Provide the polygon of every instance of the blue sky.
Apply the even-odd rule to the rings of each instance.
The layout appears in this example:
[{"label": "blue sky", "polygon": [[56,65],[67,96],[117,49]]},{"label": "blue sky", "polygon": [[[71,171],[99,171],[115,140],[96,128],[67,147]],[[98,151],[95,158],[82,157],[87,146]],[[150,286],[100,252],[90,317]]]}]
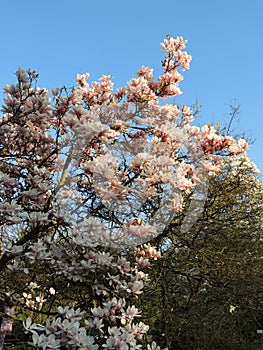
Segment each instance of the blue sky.
[{"label": "blue sky", "polygon": [[[219,122],[226,122],[229,109],[228,105],[235,99],[242,106],[237,127],[255,140],[248,154],[263,172],[263,107],[263,0],[223,0],[219,1],[205,0],[172,1],[138,0],[129,1],[49,0],[40,1],[34,0],[10,0],[1,2],[0,7],[1,54],[0,59],[0,86],[14,82],[13,72],[19,67],[37,69],[40,75],[39,85],[48,88],[73,85],[77,73],[91,72],[91,80],[96,79],[103,74],[112,74],[116,87],[124,85],[143,64],[154,68],[156,75],[161,72],[160,63],[163,54],[160,49],[160,43],[168,32],[173,36],[182,35],[188,42],[187,50],[193,57],[191,69],[184,74],[184,80],[181,86],[184,93],[176,102],[191,105],[197,100],[203,106],[201,116],[197,122],[201,124]],[[1,103],[3,96],[2,91],[0,95]]]}]

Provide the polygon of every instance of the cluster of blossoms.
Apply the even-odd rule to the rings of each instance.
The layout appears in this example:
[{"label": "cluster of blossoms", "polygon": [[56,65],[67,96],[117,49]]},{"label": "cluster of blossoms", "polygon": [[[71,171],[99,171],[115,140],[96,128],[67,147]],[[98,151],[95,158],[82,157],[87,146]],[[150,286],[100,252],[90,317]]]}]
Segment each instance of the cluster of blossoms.
[{"label": "cluster of blossoms", "polygon": [[[44,295],[48,296],[53,295],[56,293],[55,289],[52,287],[48,288],[50,289],[44,292],[46,293],[43,293],[43,289],[39,291],[40,287],[34,282],[30,282],[28,286],[28,290],[25,289],[25,290],[22,295],[21,298],[17,297],[17,302],[18,302],[24,305],[30,309],[41,310],[43,305],[43,304],[47,299],[44,298]],[[17,262],[14,264],[10,264],[8,269],[12,270],[17,271],[19,266]]]},{"label": "cluster of blossoms", "polygon": [[[185,196],[190,196],[196,186],[219,169],[221,157],[243,153],[247,147],[246,141],[220,135],[213,127],[205,126],[201,129],[189,124],[194,120],[191,109],[186,106],[181,107],[167,103],[163,104],[160,100],[181,94],[179,86],[182,76],[179,71],[189,68],[191,57],[184,50],[186,42],[180,37],[176,39],[168,37],[161,46],[167,53],[162,63],[164,72],[155,80],[151,68],[143,66],[125,86],[114,91],[110,76],[104,74],[98,82],[88,83],[89,74],[77,75],[77,86],[69,91],[64,89],[53,89],[51,99],[48,90],[35,87],[37,72],[18,70],[17,74],[18,84],[4,87],[6,96],[0,125],[0,222],[2,228],[0,250],[0,277],[5,285],[0,290],[0,299],[6,299],[25,314],[29,309],[36,319],[38,312],[48,315],[45,326],[28,318],[23,325],[32,335],[32,345],[41,349],[136,349],[159,350],[157,343],[147,344],[145,336],[149,327],[136,319],[142,315],[134,304],[142,292],[147,279],[146,269],[151,266],[151,261],[160,258],[160,253],[149,242],[163,231],[175,215],[183,209]],[[18,283],[14,286],[12,278],[15,271]],[[39,294],[33,296],[32,290],[41,289]]]},{"label": "cluster of blossoms", "polygon": [[143,270],[151,265],[150,260],[160,258],[160,253],[152,245],[145,245],[135,251],[133,264],[124,256],[120,256],[115,259],[113,254],[106,253],[98,248],[98,244],[93,243],[85,230],[80,238],[80,228],[72,234],[75,244],[73,253],[77,253],[82,257],[77,260],[68,263],[68,253],[72,248],[72,243],[65,243],[61,245],[56,245],[50,241],[42,241],[42,249],[39,240],[37,249],[33,244],[30,252],[25,253],[32,263],[32,270],[36,254],[42,254],[40,258],[43,263],[47,263],[54,271],[58,271],[57,278],[62,273],[69,281],[90,284],[91,288],[90,292],[96,305],[88,310],[82,311],[73,307],[58,307],[56,316],[51,323],[48,319],[45,326],[34,323],[29,317],[24,324],[26,329],[33,334],[33,345],[39,348],[54,349],[66,347],[93,350],[98,349],[99,344],[106,349],[142,349],[142,345],[138,344],[150,328],[142,322],[136,322],[137,318],[141,317],[140,311],[133,305],[128,305],[128,300],[132,297],[138,297],[142,292],[144,282],[147,281],[147,275]]},{"label": "cluster of blossoms", "polygon": [[[102,330],[100,330],[100,336],[95,336],[89,335],[90,331],[90,328],[83,327],[80,322],[83,321],[83,313],[78,309],[64,307],[66,308],[58,307],[58,315],[51,323],[48,319],[45,326],[33,323],[31,319],[28,317],[24,323],[24,327],[27,331],[32,333],[33,345],[38,348],[51,349],[60,349],[64,348],[69,349],[71,348],[83,350],[99,350],[99,345],[94,343],[98,337],[105,341],[101,348],[106,349],[130,350],[131,349],[138,350],[142,349],[142,345],[136,345],[136,338],[140,337],[147,332],[149,327],[141,322],[138,324],[128,324],[121,329],[115,326],[111,327],[108,327],[108,336],[104,335]],[[147,345],[147,350],[160,350],[160,347],[154,342]],[[93,312],[99,314],[101,318],[105,311],[97,309],[97,310]],[[127,314],[130,315],[134,313],[135,308],[127,309]],[[94,322],[84,321],[85,324],[94,328]],[[95,322],[97,325],[97,329],[100,329],[101,323],[98,318]],[[121,303],[118,303],[118,309],[121,309]],[[40,335],[38,333],[45,331]]]}]

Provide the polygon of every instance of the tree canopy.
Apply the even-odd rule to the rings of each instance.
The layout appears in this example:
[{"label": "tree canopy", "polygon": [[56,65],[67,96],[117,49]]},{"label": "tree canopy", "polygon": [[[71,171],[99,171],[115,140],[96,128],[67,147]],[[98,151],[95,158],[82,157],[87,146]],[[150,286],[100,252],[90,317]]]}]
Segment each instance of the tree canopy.
[{"label": "tree canopy", "polygon": [[[188,232],[181,232],[179,223],[185,213],[181,212],[160,244],[160,249],[165,241],[169,240],[168,250],[166,243],[163,257],[151,270],[151,283],[145,293],[145,312],[151,320],[153,333],[174,349],[258,349],[257,329],[262,329],[263,314],[262,301],[262,224],[263,202],[263,186],[257,175],[257,169],[248,157],[232,157],[225,160],[219,172],[209,179],[207,196],[203,210],[198,219]],[[162,305],[163,312],[158,311],[152,305]]]}]

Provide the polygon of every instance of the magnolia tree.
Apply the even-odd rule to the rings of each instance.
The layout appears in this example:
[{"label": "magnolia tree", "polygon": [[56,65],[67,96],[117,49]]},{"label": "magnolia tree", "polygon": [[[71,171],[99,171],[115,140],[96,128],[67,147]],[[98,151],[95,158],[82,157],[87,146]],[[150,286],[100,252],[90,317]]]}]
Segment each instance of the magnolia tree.
[{"label": "magnolia tree", "polygon": [[193,113],[189,107],[165,103],[165,99],[181,94],[179,84],[182,79],[181,71],[189,68],[191,56],[184,51],[186,41],[181,37],[175,38],[167,37],[161,45],[166,54],[162,62],[163,72],[158,78],[154,78],[152,69],[143,65],[125,87],[114,90],[110,76],[104,75],[96,82],[88,83],[89,74],[77,75],[77,85],[71,89],[55,89],[51,91],[37,87],[37,75],[35,71],[17,70],[17,84],[4,86],[5,97],[0,125],[0,209],[1,230],[0,249],[0,296],[2,303],[1,331],[2,339],[11,328],[13,313],[24,320],[24,329],[32,335],[31,346],[40,349],[148,349],[160,349],[155,342],[147,343],[148,326],[140,321],[141,314],[135,304],[148,280],[147,271],[151,266],[151,261],[161,258],[160,252],[150,244],[151,240],[169,229],[169,223],[184,207],[186,200],[191,203],[181,229],[186,232],[198,217],[205,199],[207,177],[219,170],[222,157],[244,153],[247,147],[246,141],[220,135],[212,126],[197,127],[192,125]]}]

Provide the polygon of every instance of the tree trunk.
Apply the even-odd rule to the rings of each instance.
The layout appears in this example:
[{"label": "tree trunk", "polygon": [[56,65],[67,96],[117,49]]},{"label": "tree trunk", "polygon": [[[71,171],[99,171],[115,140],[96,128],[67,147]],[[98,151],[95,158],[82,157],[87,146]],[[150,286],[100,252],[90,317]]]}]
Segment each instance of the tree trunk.
[{"label": "tree trunk", "polygon": [[1,311],[0,324],[0,350],[4,349],[3,348],[5,338],[6,334],[10,333],[12,330],[13,320],[14,312],[14,308],[9,306],[7,306],[5,305]]}]

